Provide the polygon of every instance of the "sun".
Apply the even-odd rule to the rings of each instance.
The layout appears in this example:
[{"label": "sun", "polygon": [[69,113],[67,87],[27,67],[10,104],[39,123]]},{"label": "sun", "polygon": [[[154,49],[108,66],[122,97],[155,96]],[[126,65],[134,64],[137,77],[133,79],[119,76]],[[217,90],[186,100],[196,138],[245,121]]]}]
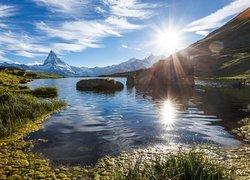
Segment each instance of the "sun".
[{"label": "sun", "polygon": [[168,54],[168,55],[173,53],[181,48],[182,40],[182,34],[177,29],[173,28],[161,28],[163,29],[158,29],[155,34],[154,43],[156,49],[157,47],[157,51],[161,51],[159,52],[163,54]]}]

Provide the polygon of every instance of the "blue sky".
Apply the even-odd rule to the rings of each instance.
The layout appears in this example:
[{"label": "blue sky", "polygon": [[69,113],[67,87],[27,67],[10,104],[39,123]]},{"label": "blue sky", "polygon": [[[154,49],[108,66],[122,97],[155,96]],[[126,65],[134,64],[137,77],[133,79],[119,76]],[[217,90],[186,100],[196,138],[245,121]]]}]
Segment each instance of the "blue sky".
[{"label": "blue sky", "polygon": [[156,35],[166,27],[177,32],[181,37],[181,41],[175,49],[176,50],[180,49],[202,38],[208,33],[222,25],[230,19],[248,7],[250,7],[250,0],[141,0],[0,0],[0,62],[7,61],[27,64],[42,63],[51,49],[55,51],[61,59],[71,65],[91,67],[98,66],[103,66],[121,63],[133,57],[140,58],[145,58],[151,53],[158,55],[162,54],[155,42]]}]

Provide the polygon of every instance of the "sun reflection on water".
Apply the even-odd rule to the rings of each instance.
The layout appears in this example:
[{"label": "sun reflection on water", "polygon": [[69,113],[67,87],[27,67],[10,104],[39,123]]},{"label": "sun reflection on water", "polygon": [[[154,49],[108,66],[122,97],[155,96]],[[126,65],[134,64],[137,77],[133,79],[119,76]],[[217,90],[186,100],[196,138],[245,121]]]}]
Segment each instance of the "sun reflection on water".
[{"label": "sun reflection on water", "polygon": [[176,110],[172,101],[168,99],[169,100],[164,100],[162,106],[161,111],[161,115],[162,123],[169,126],[173,124],[175,122],[176,116]]}]

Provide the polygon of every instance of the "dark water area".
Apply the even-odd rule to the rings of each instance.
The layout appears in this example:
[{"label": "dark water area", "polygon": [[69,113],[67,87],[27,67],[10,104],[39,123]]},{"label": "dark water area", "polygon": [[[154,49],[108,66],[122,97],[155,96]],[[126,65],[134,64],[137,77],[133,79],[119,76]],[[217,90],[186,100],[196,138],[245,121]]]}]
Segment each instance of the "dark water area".
[{"label": "dark water area", "polygon": [[[66,108],[54,114],[44,122],[44,128],[29,135],[27,139],[45,139],[49,141],[43,142],[34,148],[34,151],[42,154],[56,164],[77,165],[93,165],[100,158],[106,155],[117,155],[123,151],[130,151],[137,148],[141,148],[158,145],[170,146],[174,144],[194,144],[208,143],[228,147],[233,147],[242,146],[243,142],[229,132],[234,128],[239,126],[236,122],[247,115],[247,108],[250,103],[250,88],[237,89],[231,88],[214,88],[201,86],[189,87],[156,87],[152,88],[138,87],[129,88],[125,86],[124,90],[111,93],[86,92],[76,90],[76,84],[81,78],[65,78],[63,79],[42,79],[33,81],[29,84],[31,88],[36,88],[42,86],[54,86],[58,88],[59,92],[59,98],[64,100],[69,104]],[[125,84],[126,80],[125,78],[115,78]]]}]

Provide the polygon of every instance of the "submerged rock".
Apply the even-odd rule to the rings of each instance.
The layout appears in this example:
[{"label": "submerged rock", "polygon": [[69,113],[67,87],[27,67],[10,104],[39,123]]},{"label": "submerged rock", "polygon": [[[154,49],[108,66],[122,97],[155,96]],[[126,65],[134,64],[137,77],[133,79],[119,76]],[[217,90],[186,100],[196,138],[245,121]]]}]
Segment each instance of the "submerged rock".
[{"label": "submerged rock", "polygon": [[102,91],[117,90],[121,90],[125,87],[124,86],[121,82],[113,80],[114,79],[88,79],[86,80],[81,80],[78,82],[77,82],[76,86],[78,90],[84,90],[89,91],[93,90]]}]

